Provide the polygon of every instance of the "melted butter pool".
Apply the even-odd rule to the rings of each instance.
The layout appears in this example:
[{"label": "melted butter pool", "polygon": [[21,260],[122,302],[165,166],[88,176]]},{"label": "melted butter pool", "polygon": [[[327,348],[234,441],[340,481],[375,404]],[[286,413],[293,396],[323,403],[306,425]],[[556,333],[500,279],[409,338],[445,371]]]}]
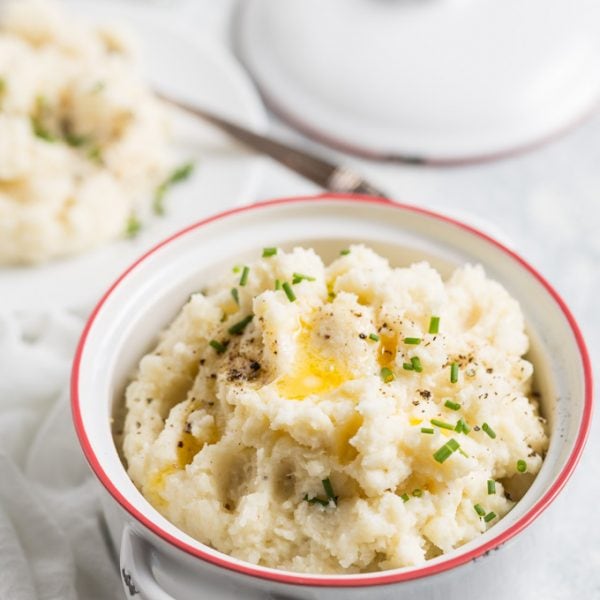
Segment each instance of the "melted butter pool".
[{"label": "melted butter pool", "polygon": [[322,395],[334,389],[352,379],[352,375],[341,361],[329,356],[324,356],[311,342],[312,326],[303,322],[297,334],[297,347],[295,360],[290,371],[279,378],[276,383],[279,394],[287,399],[300,400],[312,394]]}]

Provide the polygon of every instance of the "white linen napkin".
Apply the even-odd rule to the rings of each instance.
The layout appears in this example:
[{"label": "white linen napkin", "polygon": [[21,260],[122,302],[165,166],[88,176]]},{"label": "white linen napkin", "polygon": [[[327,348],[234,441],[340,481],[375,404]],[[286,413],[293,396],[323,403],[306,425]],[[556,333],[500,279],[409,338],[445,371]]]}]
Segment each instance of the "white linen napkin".
[{"label": "white linen napkin", "polygon": [[4,600],[73,600],[80,598],[87,600],[121,598],[122,594],[118,573],[103,527],[96,482],[81,453],[72,424],[67,390],[71,359],[84,321],[75,314],[55,312],[36,316],[0,315],[0,566],[0,598]]}]

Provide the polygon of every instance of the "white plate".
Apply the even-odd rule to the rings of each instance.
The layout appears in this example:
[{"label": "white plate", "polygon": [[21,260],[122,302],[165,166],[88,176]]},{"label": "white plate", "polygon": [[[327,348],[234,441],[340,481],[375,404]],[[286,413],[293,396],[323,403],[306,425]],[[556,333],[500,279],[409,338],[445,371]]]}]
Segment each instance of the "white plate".
[{"label": "white plate", "polygon": [[[252,155],[210,127],[193,118],[177,115],[173,118],[174,152],[182,160],[196,160],[194,176],[172,190],[166,200],[166,216],[153,218],[145,224],[136,240],[118,240],[76,257],[59,260],[37,267],[0,268],[0,309],[22,309],[89,308],[127,265],[160,240],[183,227],[211,214],[251,200],[259,180],[261,159]],[[91,21],[119,23],[134,31],[142,42],[145,73],[151,84],[163,90],[217,111],[259,131],[266,129],[266,114],[253,86],[240,66],[225,48],[196,32],[171,28],[165,22],[168,16],[166,12],[145,5],[105,2],[92,3],[77,1],[69,5],[73,12],[81,12]]]}]

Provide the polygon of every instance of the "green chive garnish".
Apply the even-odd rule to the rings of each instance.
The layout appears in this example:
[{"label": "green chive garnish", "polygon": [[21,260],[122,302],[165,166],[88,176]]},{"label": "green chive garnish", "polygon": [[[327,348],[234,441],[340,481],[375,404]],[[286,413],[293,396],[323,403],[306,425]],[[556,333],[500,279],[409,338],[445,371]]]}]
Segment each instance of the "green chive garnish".
[{"label": "green chive garnish", "polygon": [[455,430],[455,426],[453,425],[437,419],[430,419],[431,424],[435,426],[449,430]]},{"label": "green chive garnish", "polygon": [[100,164],[103,164],[103,160],[102,149],[97,145],[90,148],[87,154],[88,158],[93,162]]},{"label": "green chive garnish", "polygon": [[239,301],[239,294],[237,288],[232,288],[231,291],[231,295],[238,306],[239,306],[240,302]]},{"label": "green chive garnish", "polygon": [[38,116],[31,118],[31,125],[34,135],[39,138],[47,142],[55,142],[57,139],[57,137],[48,131],[42,122],[41,118]]},{"label": "green chive garnish", "polygon": [[429,327],[428,332],[431,334],[437,334],[439,331],[440,316],[432,316],[430,319]]},{"label": "green chive garnish", "polygon": [[250,314],[240,321],[229,328],[228,331],[231,335],[238,335],[242,333],[246,327],[252,320],[254,315]]},{"label": "green chive garnish", "polygon": [[415,356],[410,359],[414,371],[418,372],[422,372],[422,368],[421,363],[419,357]]},{"label": "green chive garnish", "polygon": [[131,214],[128,219],[126,225],[126,229],[125,234],[126,232],[127,237],[134,238],[138,234],[141,229],[141,222],[135,214]]},{"label": "green chive garnish", "polygon": [[65,142],[69,145],[73,147],[80,147],[88,142],[88,136],[79,135],[71,133],[65,133],[64,136]]},{"label": "green chive garnish", "polygon": [[433,454],[433,458],[440,464],[446,461],[455,451],[459,449],[460,445],[454,438],[452,438],[449,440]]},{"label": "green chive garnish", "polygon": [[421,343],[421,338],[411,337],[408,337],[404,338],[403,342],[408,345],[417,345]]},{"label": "green chive garnish", "polygon": [[340,251],[340,255],[344,256],[350,254],[350,249],[344,249]]},{"label": "green chive garnish", "polygon": [[423,494],[422,490],[417,488],[418,489],[413,490],[412,495],[415,497],[421,497]]},{"label": "green chive garnish", "polygon": [[491,479],[487,481],[487,491],[488,495],[494,495],[496,492],[496,483],[495,481]]},{"label": "green chive garnish", "polygon": [[322,484],[328,499],[329,500],[333,500],[333,501],[337,506],[337,496],[335,496],[332,486],[332,485],[329,478],[325,478],[327,479],[322,480]]},{"label": "green chive garnish", "polygon": [[325,500],[317,497],[311,498],[308,497],[308,493],[307,495],[306,493],[303,499],[310,504],[314,504],[318,503],[322,506],[328,506],[329,504],[329,500]]},{"label": "green chive garnish", "polygon": [[422,427],[421,430],[422,433],[427,434],[434,434],[434,429],[432,428]]},{"label": "green chive garnish", "polygon": [[209,342],[209,345],[219,354],[220,354],[224,353],[227,347],[227,343],[222,343],[214,339]]},{"label": "green chive garnish", "polygon": [[232,268],[232,272],[235,274],[239,273],[241,271],[241,267],[240,265],[236,265]]},{"label": "green chive garnish", "polygon": [[461,407],[462,406],[458,403],[454,402],[450,400],[446,400],[444,404],[444,406],[454,411],[458,411]]},{"label": "green chive garnish", "polygon": [[479,504],[475,504],[473,508],[475,508],[474,509],[480,517],[482,517],[486,515],[486,512],[484,508]]},{"label": "green chive garnish", "polygon": [[400,497],[403,501],[405,503],[409,501],[410,499],[409,495],[407,493],[403,493]]},{"label": "green chive garnish", "polygon": [[293,273],[293,278],[292,283],[295,284],[299,283],[304,280],[311,281],[315,281],[315,278],[311,276],[299,273]]},{"label": "green chive garnish", "polygon": [[277,254],[277,248],[273,247],[268,247],[263,249],[262,257],[271,257]]},{"label": "green chive garnish", "polygon": [[242,272],[239,283],[240,286],[245,286],[247,283],[250,270],[249,266],[244,266]]},{"label": "green chive garnish", "polygon": [[451,366],[450,379],[451,383],[457,383],[458,379],[458,376],[459,368],[457,363],[452,363]]},{"label": "green chive garnish", "polygon": [[482,428],[481,426],[482,429],[490,438],[494,439],[496,438],[496,434],[492,428],[486,423],[483,423]]},{"label": "green chive garnish", "polygon": [[385,384],[390,382],[394,379],[394,375],[392,371],[388,368],[387,367],[383,367],[380,372],[380,375]]},{"label": "green chive garnish", "polygon": [[412,363],[403,363],[403,369],[411,371],[414,370],[414,367]]},{"label": "green chive garnish", "polygon": [[518,472],[522,473],[526,472],[527,468],[527,464],[524,460],[520,459],[517,462],[516,467]]},{"label": "green chive garnish", "polygon": [[165,182],[169,185],[181,182],[189,178],[195,168],[194,163],[188,162],[176,168],[170,175]]},{"label": "green chive garnish", "polygon": [[288,282],[284,282],[282,285],[283,290],[285,293],[289,301],[292,302],[296,300],[296,297],[293,290],[291,286]]},{"label": "green chive garnish", "polygon": [[484,516],[484,522],[488,523],[495,518],[496,518],[496,514],[494,512],[490,512]]},{"label": "green chive garnish", "polygon": [[374,333],[370,333],[368,337],[373,341],[377,342],[380,339],[378,335]]},{"label": "green chive garnish", "polygon": [[455,428],[455,432],[468,434],[470,432],[470,428],[467,424],[463,418],[460,418],[457,423]]},{"label": "green chive garnish", "polygon": [[276,290],[281,290],[282,287],[281,282],[278,278],[277,280],[276,278],[274,288]]}]

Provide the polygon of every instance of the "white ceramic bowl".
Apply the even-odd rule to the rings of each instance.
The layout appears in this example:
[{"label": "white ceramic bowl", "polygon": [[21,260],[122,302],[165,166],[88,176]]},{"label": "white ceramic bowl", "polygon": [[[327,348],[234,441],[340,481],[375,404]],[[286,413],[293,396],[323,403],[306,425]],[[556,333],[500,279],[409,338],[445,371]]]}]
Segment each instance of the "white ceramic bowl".
[{"label": "white ceramic bowl", "polygon": [[[442,589],[446,598],[464,588],[466,571],[477,560],[479,570],[491,560],[478,561],[522,531],[551,503],[572,472],[581,454],[591,419],[592,398],[591,367],[581,334],[567,307],[542,276],[509,249],[471,227],[435,213],[374,198],[326,195],[317,197],[284,199],[232,210],[195,224],[166,240],[134,263],[107,292],[92,314],[82,335],[72,371],[72,405],[75,424],[84,454],[106,491],[104,505],[110,532],[121,551],[121,570],[126,593],[154,600],[213,598],[398,598],[421,598]],[[531,341],[530,358],[536,366],[537,385],[542,394],[542,411],[548,420],[551,437],[548,452],[538,477],[512,511],[480,537],[456,550],[417,567],[358,575],[308,575],[263,568],[229,557],[192,539],[160,515],[144,498],[130,480],[118,455],[111,431],[111,418],[122,401],[124,388],[139,359],[154,344],[158,332],[171,321],[192,292],[198,290],[216,272],[257,256],[263,246],[312,246],[328,261],[350,242],[364,242],[399,266],[425,258],[445,275],[464,262],[482,263],[490,277],[500,281],[522,305]]]}]

